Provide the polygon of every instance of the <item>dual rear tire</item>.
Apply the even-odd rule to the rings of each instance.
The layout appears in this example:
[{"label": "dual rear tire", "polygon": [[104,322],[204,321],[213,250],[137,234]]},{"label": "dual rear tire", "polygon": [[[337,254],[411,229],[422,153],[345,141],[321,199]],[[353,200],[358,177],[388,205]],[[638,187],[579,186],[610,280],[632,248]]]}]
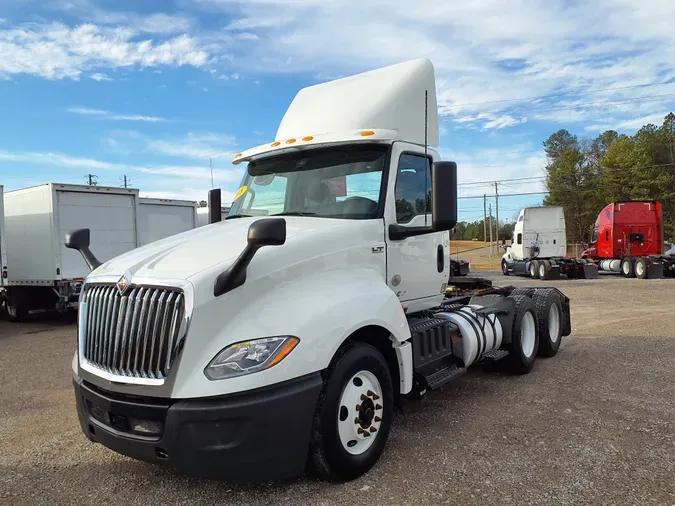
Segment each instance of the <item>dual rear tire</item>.
[{"label": "dual rear tire", "polygon": [[520,289],[523,291],[514,290],[511,296],[516,302],[516,310],[513,322],[511,341],[508,359],[509,369],[516,374],[526,374],[530,372],[538,355],[542,357],[552,357],[556,355],[559,349],[562,338],[563,328],[563,316],[562,303],[559,293],[553,289]]}]

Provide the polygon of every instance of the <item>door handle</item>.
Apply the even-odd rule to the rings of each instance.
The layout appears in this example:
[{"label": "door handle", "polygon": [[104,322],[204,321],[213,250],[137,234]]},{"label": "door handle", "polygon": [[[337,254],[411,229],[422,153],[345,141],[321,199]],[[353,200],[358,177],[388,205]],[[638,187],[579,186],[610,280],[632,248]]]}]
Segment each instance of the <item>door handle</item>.
[{"label": "door handle", "polygon": [[443,245],[438,245],[437,250],[437,269],[439,273],[443,272],[444,268],[444,250]]}]

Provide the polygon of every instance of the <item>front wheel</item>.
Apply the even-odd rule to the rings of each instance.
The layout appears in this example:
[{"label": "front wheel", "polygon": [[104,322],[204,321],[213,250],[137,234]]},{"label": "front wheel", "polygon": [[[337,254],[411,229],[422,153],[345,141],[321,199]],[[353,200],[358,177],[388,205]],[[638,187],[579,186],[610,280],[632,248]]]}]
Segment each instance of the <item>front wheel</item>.
[{"label": "front wheel", "polygon": [[507,262],[504,260],[502,260],[501,266],[503,275],[508,276],[509,274]]},{"label": "front wheel", "polygon": [[386,361],[380,352],[372,346],[364,343],[350,343],[338,352],[324,375],[324,383],[315,414],[312,433],[309,464],[310,469],[314,474],[323,479],[342,482],[354,479],[368,472],[379,459],[383,451],[390,431],[394,400],[392,377]]}]

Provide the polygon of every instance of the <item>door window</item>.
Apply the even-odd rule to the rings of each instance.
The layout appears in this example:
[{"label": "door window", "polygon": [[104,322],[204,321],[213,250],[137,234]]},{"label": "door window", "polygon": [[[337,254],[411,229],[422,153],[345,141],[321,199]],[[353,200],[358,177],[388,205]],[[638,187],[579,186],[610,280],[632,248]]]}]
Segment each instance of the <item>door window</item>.
[{"label": "door window", "polygon": [[598,237],[598,230],[596,227],[593,231],[592,235],[591,242],[594,243],[597,241]]},{"label": "door window", "polygon": [[431,181],[430,160],[428,156],[426,164],[424,156],[412,154],[402,154],[399,160],[395,189],[397,223],[408,223],[416,216],[431,213]]}]

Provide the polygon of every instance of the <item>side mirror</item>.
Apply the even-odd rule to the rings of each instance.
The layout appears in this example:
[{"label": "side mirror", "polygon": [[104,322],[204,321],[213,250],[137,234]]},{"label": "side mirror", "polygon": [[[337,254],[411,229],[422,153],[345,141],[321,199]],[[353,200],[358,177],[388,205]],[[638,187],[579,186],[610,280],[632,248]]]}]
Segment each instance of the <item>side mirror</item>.
[{"label": "side mirror", "polygon": [[218,189],[209,190],[208,195],[209,217],[209,224],[221,221],[222,220],[221,199],[221,191],[218,187]]},{"label": "side mirror", "polygon": [[286,238],[286,222],[284,218],[266,218],[255,221],[251,224],[248,230],[247,241],[247,245],[231,266],[217,277],[214,286],[214,296],[217,297],[226,293],[244,284],[246,277],[246,270],[257,251],[264,246],[275,246],[284,245]]},{"label": "side mirror", "polygon": [[250,225],[247,236],[248,246],[253,247],[257,249],[264,246],[273,246],[284,245],[286,238],[286,221],[282,218],[269,218],[255,221]]},{"label": "side mirror", "polygon": [[434,231],[443,231],[452,229],[457,224],[457,164],[454,162],[434,162],[431,169],[432,175],[432,221]]},{"label": "side mirror", "polygon": [[95,270],[97,268],[102,264],[89,249],[90,243],[90,230],[86,228],[84,229],[80,229],[69,231],[66,235],[64,244],[67,248],[76,250],[80,252],[85,262],[91,271]]}]

